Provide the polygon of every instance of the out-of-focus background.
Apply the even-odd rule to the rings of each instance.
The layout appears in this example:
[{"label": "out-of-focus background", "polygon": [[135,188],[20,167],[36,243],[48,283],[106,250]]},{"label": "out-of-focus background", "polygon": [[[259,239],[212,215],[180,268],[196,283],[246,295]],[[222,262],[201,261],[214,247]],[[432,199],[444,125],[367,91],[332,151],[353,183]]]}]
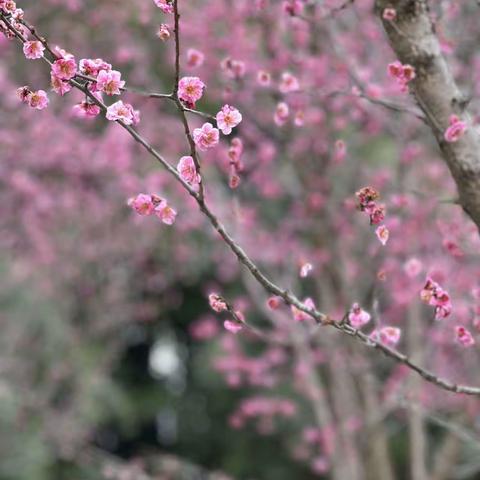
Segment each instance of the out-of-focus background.
[{"label": "out-of-focus background", "polygon": [[[120,127],[103,119],[78,119],[71,108],[83,98],[75,91],[62,98],[50,92],[48,64],[23,58],[20,44],[0,39],[0,480],[176,479],[225,478],[279,480],[321,478],[370,480],[479,478],[479,400],[447,394],[412,377],[405,369],[332,332],[293,319],[288,307],[274,313],[266,307],[268,295],[251,279],[180,188]],[[464,349],[454,341],[453,325],[464,324],[477,334],[478,234],[452,200],[456,192],[427,128],[409,113],[393,112],[369,99],[388,98],[410,110],[416,107],[386,73],[386,65],[394,59],[368,0],[337,12],[341,2],[300,2],[305,19],[290,16],[280,1],[181,0],[182,75],[199,76],[208,86],[197,108],[214,115],[225,102],[242,111],[243,123],[214,150],[201,155],[208,200],[240,244],[277,281],[338,318],[356,301],[372,314],[372,328],[391,325],[402,329],[401,349],[439,373],[460,381],[478,383],[478,348]],[[80,58],[103,58],[120,71],[128,86],[152,92],[170,93],[174,77],[173,39],[163,42],[155,35],[161,23],[172,25],[172,16],[161,12],[151,0],[21,0],[26,18],[51,42]],[[141,111],[140,131],[174,164],[189,151],[177,113],[169,102],[126,93],[123,97]],[[445,23],[440,34],[457,76],[467,85],[479,69],[478,36],[452,33],[459,24],[464,32],[476,32],[469,5],[453,9],[440,1]],[[381,247],[367,218],[355,208],[355,191],[371,183],[383,194],[391,237],[387,247]],[[432,274],[453,296],[455,319],[450,323],[433,322],[432,309],[421,304],[418,296],[427,274]],[[222,327],[226,316],[217,314],[207,305],[210,291],[222,294],[271,340],[265,343],[244,330],[235,336]],[[141,192],[164,194],[179,213],[171,228],[157,219],[140,217],[127,207],[127,199]],[[50,107],[36,112],[19,102],[14,91],[22,85],[49,91]],[[238,189],[230,188],[229,144],[235,135],[243,139],[243,168]],[[293,73],[301,86],[298,90],[280,86],[285,72]],[[279,119],[279,101],[288,103],[289,119]],[[299,269],[310,262],[314,269],[302,279]],[[204,123],[200,116],[188,115],[193,128]],[[352,87],[363,88],[367,99],[351,94]],[[261,83],[261,72],[272,74],[271,85]],[[462,44],[461,55],[453,57],[453,43]]]}]

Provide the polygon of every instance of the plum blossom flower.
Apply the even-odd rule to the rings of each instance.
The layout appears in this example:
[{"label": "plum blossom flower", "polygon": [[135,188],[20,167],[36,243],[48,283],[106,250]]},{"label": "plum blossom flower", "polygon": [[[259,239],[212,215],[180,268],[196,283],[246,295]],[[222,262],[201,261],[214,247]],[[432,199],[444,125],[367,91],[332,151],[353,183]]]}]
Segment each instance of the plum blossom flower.
[{"label": "plum blossom flower", "polygon": [[142,193],[128,200],[128,205],[138,214],[143,216],[150,215],[154,213],[155,206],[152,200],[152,196],[147,194],[142,194]]},{"label": "plum blossom flower", "polygon": [[301,278],[306,278],[313,269],[313,267],[311,263],[305,263],[302,265],[301,266],[299,274]]},{"label": "plum blossom flower", "polygon": [[167,41],[171,36],[171,34],[170,27],[166,24],[161,24],[158,29],[156,34],[159,39],[163,41]]},{"label": "plum blossom flower", "polygon": [[168,225],[172,225],[175,221],[177,214],[177,212],[168,204],[166,200],[162,199],[159,204],[155,208],[155,215],[164,223]]},{"label": "plum blossom flower", "polygon": [[281,102],[277,104],[274,115],[274,121],[277,126],[281,126],[285,124],[289,116],[290,111],[289,108],[288,104],[284,102]]},{"label": "plum blossom flower", "polygon": [[161,9],[163,13],[165,13],[170,14],[174,12],[173,6],[170,0],[153,0],[156,6]]},{"label": "plum blossom flower", "polygon": [[177,166],[177,170],[183,180],[188,183],[194,185],[198,185],[201,181],[201,176],[197,172],[195,164],[193,158],[190,156],[183,156],[179,161]]},{"label": "plum blossom flower", "polygon": [[189,48],[187,52],[187,65],[192,68],[196,68],[201,66],[202,65],[203,65],[205,59],[205,55],[200,51],[196,49],[193,48]]},{"label": "plum blossom flower", "polygon": [[[312,317],[307,313],[299,309],[293,305],[292,304],[291,309],[291,310],[296,321],[303,321],[307,320]],[[314,302],[311,298],[307,298],[303,301],[304,305],[310,309],[314,310],[316,308]]]},{"label": "plum blossom flower", "polygon": [[195,143],[200,150],[204,151],[217,145],[219,141],[219,131],[216,127],[215,129],[212,124],[207,122],[200,128],[194,129],[193,134],[193,138]]},{"label": "plum blossom flower", "polygon": [[281,93],[288,93],[297,91],[301,88],[298,79],[294,75],[289,72],[283,72],[281,78],[279,89]]},{"label": "plum blossom flower", "polygon": [[271,296],[273,297],[269,297],[267,301],[267,305],[269,309],[274,310],[278,309],[280,306],[282,301],[281,297],[277,296]]},{"label": "plum blossom flower", "polygon": [[85,100],[75,105],[73,108],[74,113],[79,117],[93,117],[97,116],[102,112],[99,106],[86,100]]},{"label": "plum blossom flower", "polygon": [[124,103],[120,100],[115,103],[111,105],[107,108],[106,118],[111,121],[123,121],[127,125],[138,124],[139,120],[139,112],[133,109],[133,107],[129,104]]},{"label": "plum blossom flower", "polygon": [[447,142],[453,143],[458,141],[464,134],[467,129],[467,123],[459,119],[459,117],[455,115],[451,115],[449,121],[449,126],[444,133],[444,137]]},{"label": "plum blossom flower", "polygon": [[190,105],[194,106],[196,101],[198,101],[202,97],[205,88],[205,84],[197,77],[184,77],[179,81],[178,90],[178,95],[180,99]]},{"label": "plum blossom flower", "polygon": [[30,93],[27,97],[27,102],[30,107],[38,110],[42,110],[46,108],[49,104],[49,100],[46,92],[42,90],[38,90]]},{"label": "plum blossom flower", "polygon": [[97,77],[100,71],[109,71],[112,69],[112,65],[100,58],[95,59],[81,59],[79,63],[79,69],[82,74],[94,77]]},{"label": "plum blossom flower", "polygon": [[455,335],[456,341],[460,344],[465,347],[470,347],[474,345],[475,341],[472,335],[469,330],[462,326],[457,325],[455,328]]},{"label": "plum blossom flower", "polygon": [[267,87],[270,86],[271,82],[271,74],[268,72],[263,70],[259,70],[257,74],[257,83],[263,87]]},{"label": "plum blossom flower", "polygon": [[41,42],[39,41],[28,41],[23,44],[23,50],[24,54],[27,59],[38,59],[43,57],[45,48]]},{"label": "plum blossom flower", "polygon": [[371,318],[370,314],[361,308],[358,303],[354,303],[348,315],[348,319],[350,323],[353,327],[358,329],[365,325],[369,322]]},{"label": "plum blossom flower", "polygon": [[451,313],[452,309],[451,299],[447,291],[442,288],[439,284],[428,277],[424,286],[420,294],[421,299],[423,302],[435,307],[435,319],[447,318]]},{"label": "plum blossom flower", "polygon": [[240,112],[235,108],[228,105],[224,105],[220,111],[216,114],[217,125],[224,135],[229,135],[232,131],[232,129],[238,125],[242,120],[242,116]]},{"label": "plum blossom flower", "polygon": [[221,68],[226,72],[227,76],[233,79],[239,79],[244,77],[246,72],[246,65],[244,61],[232,59],[228,57],[221,61]]},{"label": "plum blossom flower", "polygon": [[243,329],[243,325],[240,323],[236,321],[226,320],[223,325],[226,330],[234,334],[236,334]]},{"label": "plum blossom flower", "polygon": [[58,94],[62,96],[69,92],[72,88],[72,87],[68,81],[65,81],[53,74],[51,74],[51,86],[53,91]]},{"label": "plum blossom flower", "polygon": [[292,16],[300,15],[303,11],[303,3],[299,0],[284,0],[284,1],[282,5],[284,11],[288,14]]},{"label": "plum blossom flower", "polygon": [[400,86],[402,91],[406,91],[408,83],[416,77],[416,73],[414,67],[408,64],[403,64],[399,61],[395,61],[388,65],[388,72],[391,77],[395,78]]},{"label": "plum blossom flower", "polygon": [[387,20],[388,21],[393,21],[396,19],[397,15],[397,13],[395,9],[393,8],[385,8],[382,14],[383,19]]},{"label": "plum blossom flower", "polygon": [[381,244],[385,246],[389,238],[389,232],[388,228],[384,225],[381,225],[376,228],[375,232],[377,237],[381,243]]},{"label": "plum blossom flower", "polygon": [[401,338],[401,329],[396,327],[386,326],[374,331],[370,336],[375,340],[392,347],[397,345]]},{"label": "plum blossom flower", "polygon": [[208,299],[209,297],[209,302],[210,306],[215,312],[219,313],[228,309],[228,307],[226,303],[223,299],[222,297],[215,293],[210,293]]},{"label": "plum blossom flower", "polygon": [[98,73],[97,80],[97,89],[109,95],[120,95],[121,91],[125,84],[125,81],[121,80],[121,73],[115,70],[102,70]]},{"label": "plum blossom flower", "polygon": [[52,74],[62,80],[68,80],[72,79],[75,75],[77,71],[77,66],[75,60],[72,55],[65,58],[61,58],[55,61],[52,66]]},{"label": "plum blossom flower", "polygon": [[411,258],[404,264],[403,268],[408,277],[413,278],[417,276],[422,270],[423,266],[421,261],[419,259],[415,258]]}]

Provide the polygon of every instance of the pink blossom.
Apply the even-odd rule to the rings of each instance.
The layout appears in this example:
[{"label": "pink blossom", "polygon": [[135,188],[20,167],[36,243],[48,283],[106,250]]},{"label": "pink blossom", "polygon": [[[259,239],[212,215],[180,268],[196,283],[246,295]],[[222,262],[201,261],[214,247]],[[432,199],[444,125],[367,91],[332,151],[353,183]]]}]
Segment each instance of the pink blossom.
[{"label": "pink blossom", "polygon": [[276,125],[281,126],[285,124],[289,116],[289,108],[288,104],[284,102],[281,102],[277,104],[274,116],[274,121]]},{"label": "pink blossom", "polygon": [[28,41],[23,44],[23,50],[24,54],[27,59],[38,59],[43,57],[45,48],[41,42],[39,41]]},{"label": "pink blossom", "polygon": [[150,215],[154,213],[155,206],[152,200],[152,196],[145,194],[138,194],[137,196],[132,198],[128,200],[128,204],[134,211],[140,215],[144,216],[146,215]]},{"label": "pink blossom", "polygon": [[416,258],[411,258],[404,264],[403,268],[408,277],[413,278],[417,276],[422,270],[423,266],[421,261]]},{"label": "pink blossom", "polygon": [[65,58],[61,58],[55,61],[52,66],[52,74],[60,79],[64,80],[68,80],[72,79],[75,75],[77,71],[77,66],[74,58],[70,56],[71,57]]},{"label": "pink blossom", "polygon": [[163,13],[165,13],[170,14],[174,12],[173,6],[170,0],[153,0],[156,6],[161,9]]},{"label": "pink blossom", "polygon": [[401,87],[402,91],[407,91],[407,84],[411,81],[416,77],[416,73],[414,67],[408,64],[403,64],[398,61],[388,64],[388,72],[390,76],[396,79],[398,83]]},{"label": "pink blossom", "polygon": [[212,124],[207,122],[200,128],[196,128],[193,132],[193,138],[195,143],[200,150],[204,151],[217,145],[219,141],[219,131],[216,127],[215,129]]},{"label": "pink blossom", "polygon": [[272,310],[277,310],[280,306],[282,302],[282,298],[278,296],[273,296],[269,298],[268,297],[267,304],[268,308]]},{"label": "pink blossom", "polygon": [[16,92],[17,97],[24,103],[28,103],[28,98],[31,93],[31,91],[29,87],[28,86],[24,86],[17,89]]},{"label": "pink blossom", "polygon": [[289,72],[286,72],[282,73],[279,89],[281,93],[288,93],[298,91],[300,88],[299,82],[297,78]]},{"label": "pink blossom", "polygon": [[161,24],[158,29],[156,34],[158,38],[159,38],[163,41],[167,41],[171,36],[171,34],[170,27],[166,24]]},{"label": "pink blossom", "polygon": [[271,82],[271,76],[269,72],[263,70],[259,70],[257,74],[257,81],[262,87],[266,87],[270,86]]},{"label": "pink blossom", "polygon": [[228,309],[226,302],[224,301],[222,297],[215,293],[211,293],[209,296],[209,303],[211,308],[215,311],[219,313]]},{"label": "pink blossom", "polygon": [[43,110],[44,109],[48,106],[49,102],[46,92],[42,90],[37,90],[39,91],[32,92],[28,95],[27,99],[28,105],[32,108],[39,110]]},{"label": "pink blossom", "polygon": [[226,320],[223,325],[225,329],[234,334],[236,334],[243,329],[243,325],[240,323],[236,321]]},{"label": "pink blossom", "polygon": [[455,328],[455,337],[458,343],[465,347],[470,347],[474,345],[475,341],[471,333],[465,327],[457,325]]},{"label": "pink blossom", "polygon": [[224,105],[221,110],[217,113],[216,118],[218,127],[224,135],[229,135],[232,131],[232,129],[238,125],[242,120],[242,116],[240,112],[235,108],[228,105]]},{"label": "pink blossom", "polygon": [[79,117],[93,117],[97,116],[102,112],[99,106],[86,100],[84,100],[78,104],[73,107],[75,114]]},{"label": "pink blossom", "polygon": [[205,85],[198,77],[184,77],[179,81],[178,90],[178,97],[183,101],[187,103],[192,106],[203,96]]},{"label": "pink blossom", "polygon": [[97,89],[109,95],[120,95],[121,91],[125,84],[125,81],[121,80],[121,73],[115,70],[111,70],[107,71],[102,69],[98,74],[97,79]]},{"label": "pink blossom", "polygon": [[370,223],[373,225],[379,224],[381,222],[385,219],[385,206],[383,205],[375,205],[371,207],[373,208],[367,207],[366,210],[368,214],[369,212],[370,218]]},{"label": "pink blossom", "polygon": [[172,225],[175,221],[177,213],[172,207],[168,205],[167,201],[162,199],[159,204],[155,208],[155,215],[164,223],[168,225]]},{"label": "pink blossom", "polygon": [[451,300],[448,292],[442,289],[439,284],[434,281],[430,278],[427,278],[426,282],[420,294],[422,301],[430,305],[435,307],[435,318],[437,319],[446,318],[451,314],[452,308]]},{"label": "pink blossom", "polygon": [[378,332],[378,339],[380,342],[389,346],[396,346],[400,340],[401,336],[401,332],[400,328],[388,326],[381,328]]},{"label": "pink blossom", "polygon": [[[296,321],[304,321],[310,319],[311,317],[309,314],[299,309],[293,305],[292,304],[291,309],[291,310]],[[308,308],[312,310],[316,309],[315,308],[315,305],[312,299],[310,298],[306,298],[303,303]]]},{"label": "pink blossom", "polygon": [[246,72],[246,65],[244,61],[231,59],[232,58],[228,57],[221,61],[221,68],[226,72],[227,76],[233,79],[239,79],[244,77]]},{"label": "pink blossom", "polygon": [[195,164],[193,158],[190,156],[183,156],[179,161],[177,166],[177,170],[183,180],[188,183],[194,185],[198,185],[201,181],[201,177],[197,172]]},{"label": "pink blossom", "polygon": [[67,81],[65,81],[58,77],[52,74],[51,75],[51,86],[53,91],[58,94],[62,96],[67,93],[72,89],[72,85]]},{"label": "pink blossom", "polygon": [[384,225],[381,225],[376,228],[375,232],[377,237],[382,244],[382,245],[386,245],[387,242],[389,238],[389,232],[388,228]]},{"label": "pink blossom", "polygon": [[444,137],[446,141],[451,143],[456,142],[462,137],[467,129],[467,123],[459,119],[459,117],[455,115],[451,115],[449,122],[449,126],[444,133]]},{"label": "pink blossom", "polygon": [[370,314],[362,309],[361,308],[358,303],[354,303],[348,315],[348,319],[350,323],[353,327],[358,329],[365,325],[369,322],[371,318]]},{"label": "pink blossom", "polygon": [[301,278],[306,278],[309,274],[312,271],[313,267],[311,263],[305,263],[301,266],[299,274]]},{"label": "pink blossom", "polygon": [[81,59],[79,63],[79,69],[82,74],[93,77],[97,77],[98,73],[103,70],[104,71],[109,71],[112,69],[112,65],[106,62],[100,58],[95,59]]},{"label": "pink blossom", "polygon": [[383,19],[387,20],[388,21],[393,21],[396,19],[397,13],[395,9],[393,8],[385,8],[382,15]]},{"label": "pink blossom", "polygon": [[288,14],[292,16],[300,15],[303,11],[303,3],[299,0],[284,0],[282,6],[284,11]]},{"label": "pink blossom", "polygon": [[120,100],[115,103],[111,105],[107,108],[106,118],[111,121],[121,121],[127,125],[138,124],[139,120],[139,112],[133,109],[133,107],[129,104],[125,104]]},{"label": "pink blossom", "polygon": [[204,62],[205,56],[202,52],[196,49],[192,48],[190,48],[187,52],[187,65],[192,68],[196,68],[201,66]]}]

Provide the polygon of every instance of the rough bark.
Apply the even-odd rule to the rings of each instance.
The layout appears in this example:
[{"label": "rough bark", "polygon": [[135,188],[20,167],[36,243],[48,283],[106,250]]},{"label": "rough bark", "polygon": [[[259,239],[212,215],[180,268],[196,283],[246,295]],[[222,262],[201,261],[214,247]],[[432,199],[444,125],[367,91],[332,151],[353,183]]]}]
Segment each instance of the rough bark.
[{"label": "rough bark", "polygon": [[[376,0],[376,9],[381,19],[390,44],[402,64],[409,64],[415,67],[416,78],[409,83],[410,89],[430,126],[446,162],[457,185],[460,205],[480,229],[480,135],[473,127],[467,107],[468,102],[457,86],[450,69],[441,51],[440,44],[435,31],[435,26],[431,19],[427,0]],[[469,129],[456,143],[449,143],[444,140],[444,133],[449,124],[449,119],[452,114],[456,114],[469,124]],[[388,7],[396,9],[397,19],[393,22],[382,19],[382,11]]]}]

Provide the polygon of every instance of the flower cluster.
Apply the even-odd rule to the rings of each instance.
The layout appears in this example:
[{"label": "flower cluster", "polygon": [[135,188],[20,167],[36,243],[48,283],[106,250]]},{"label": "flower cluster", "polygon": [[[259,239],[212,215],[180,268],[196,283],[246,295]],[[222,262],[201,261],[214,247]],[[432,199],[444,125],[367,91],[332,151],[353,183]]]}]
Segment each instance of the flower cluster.
[{"label": "flower cluster", "polygon": [[[378,225],[385,219],[385,206],[376,202],[380,196],[377,190],[371,187],[367,186],[356,192],[356,196],[359,203],[359,209],[369,215],[370,223],[372,225]],[[375,232],[377,237],[382,244],[385,245],[389,238],[389,229],[384,225],[379,225]]]},{"label": "flower cluster", "polygon": [[452,309],[451,299],[447,291],[442,288],[438,283],[429,278],[427,278],[426,282],[420,294],[421,299],[423,302],[435,307],[435,316],[436,320],[448,317],[451,313]]},{"label": "flower cluster", "polygon": [[173,208],[169,206],[168,202],[164,199],[155,194],[139,194],[135,197],[129,199],[128,204],[137,214],[144,216],[155,215],[164,223],[171,226],[174,222],[177,214]]},{"label": "flower cluster", "polygon": [[360,328],[370,322],[371,316],[369,313],[362,309],[358,303],[354,303],[348,315],[348,320],[351,325],[355,328]]},{"label": "flower cluster", "polygon": [[455,115],[451,115],[449,121],[449,125],[444,134],[444,137],[447,142],[451,143],[458,142],[459,138],[463,136],[467,129],[467,123],[459,119],[459,117]]},{"label": "flower cluster", "polygon": [[408,83],[414,79],[416,75],[414,67],[408,64],[402,64],[399,60],[389,64],[388,67],[388,72],[391,77],[395,78],[400,86],[402,91],[408,91]]},{"label": "flower cluster", "polygon": [[46,92],[42,90],[34,91],[30,90],[28,86],[24,86],[16,90],[17,95],[21,101],[29,105],[30,107],[38,110],[42,110],[48,106],[49,101]]}]

